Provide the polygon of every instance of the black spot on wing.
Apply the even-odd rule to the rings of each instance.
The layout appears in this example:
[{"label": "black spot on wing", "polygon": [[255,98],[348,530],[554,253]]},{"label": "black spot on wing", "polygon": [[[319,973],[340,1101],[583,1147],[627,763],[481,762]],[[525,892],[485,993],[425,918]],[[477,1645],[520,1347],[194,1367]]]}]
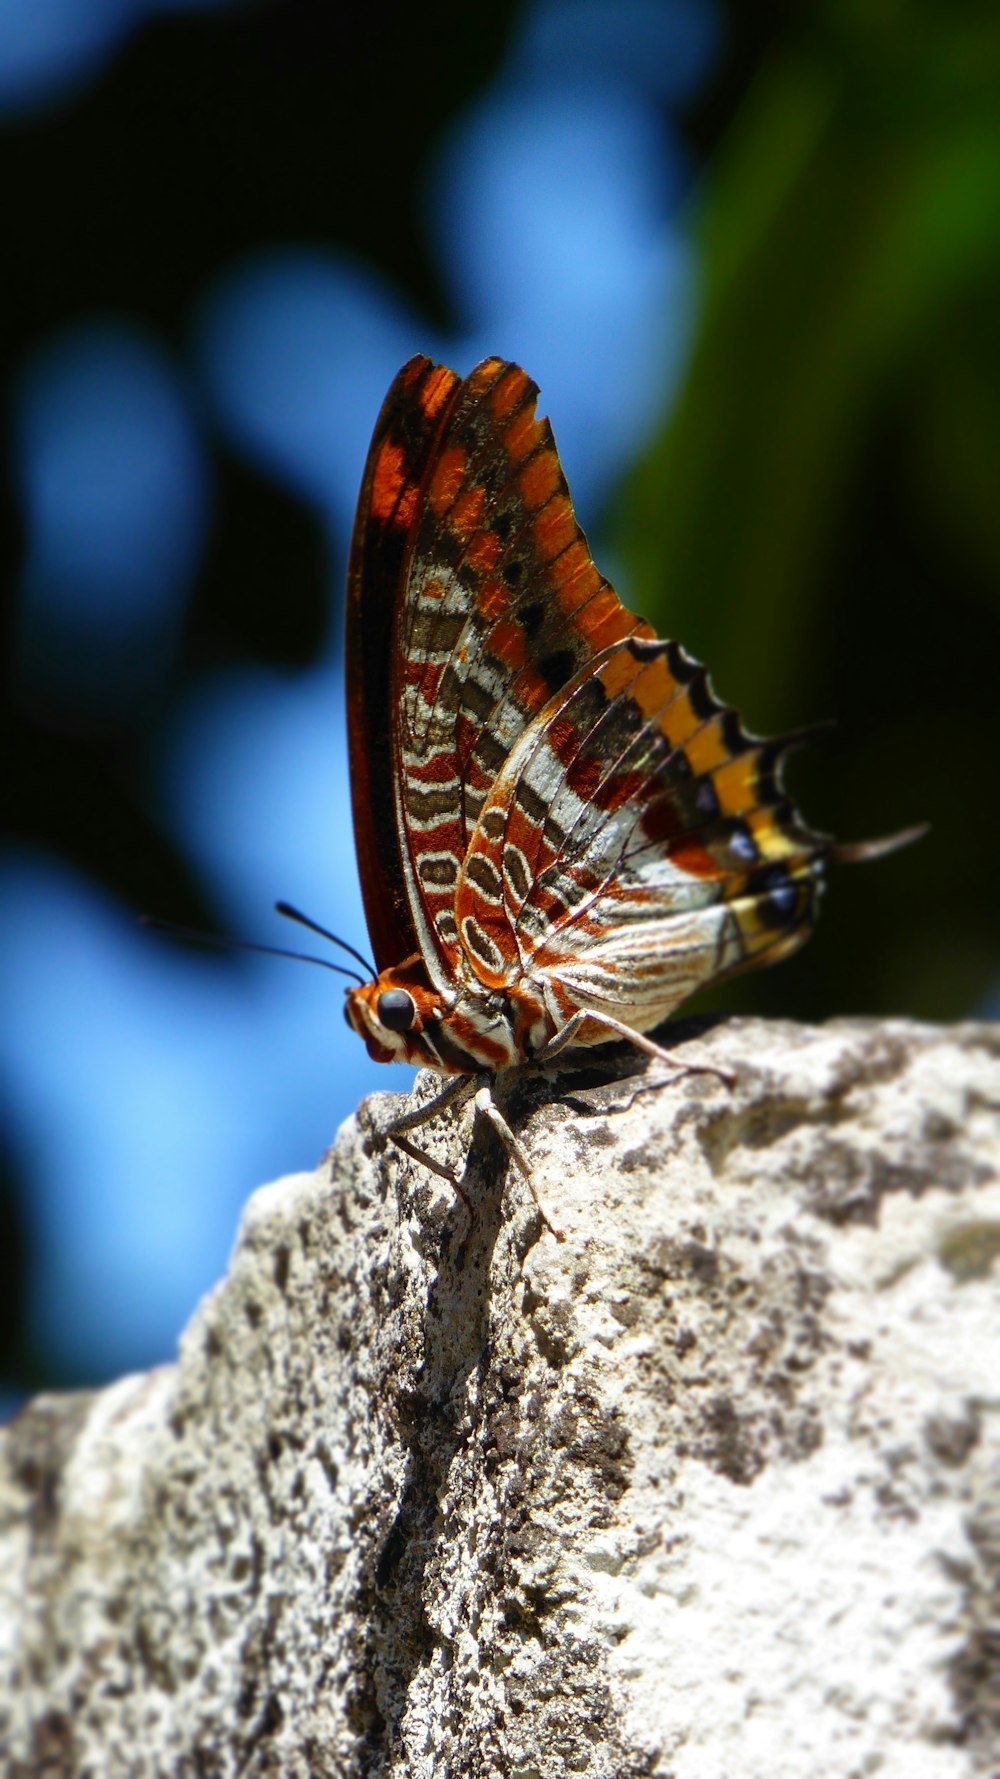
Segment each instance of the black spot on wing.
[{"label": "black spot on wing", "polygon": [[666,644],[666,659],[669,670],[674,679],[683,686],[687,686],[699,671],[699,665],[677,642],[671,641]]},{"label": "black spot on wing", "polygon": [[721,731],[723,742],[730,755],[736,756],[746,751],[750,743],[737,712],[730,708],[723,710],[721,721]]},{"label": "black spot on wing", "polygon": [[536,600],[522,605],[516,609],[515,615],[519,624],[528,640],[532,640],[537,636],[545,621],[546,614],[545,607],[541,601]]},{"label": "black spot on wing", "polygon": [[537,663],[537,670],[552,693],[556,693],[573,674],[576,664],[576,657],[573,650],[567,648],[554,650],[541,657]]},{"label": "black spot on wing", "polygon": [[688,697],[693,712],[701,720],[707,720],[719,709],[719,705],[709,687],[707,671],[702,667],[696,667],[694,672],[690,675],[687,685]]}]

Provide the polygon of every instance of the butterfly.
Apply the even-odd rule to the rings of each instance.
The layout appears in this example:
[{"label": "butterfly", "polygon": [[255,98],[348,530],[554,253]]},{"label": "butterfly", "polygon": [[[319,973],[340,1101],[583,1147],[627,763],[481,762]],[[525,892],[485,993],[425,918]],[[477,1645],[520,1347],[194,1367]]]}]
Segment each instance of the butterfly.
[{"label": "butterfly", "polygon": [[396,1121],[388,1133],[410,1153],[435,1166],[404,1134],[436,1112],[472,1096],[530,1183],[530,1161],[491,1097],[490,1081],[500,1071],[617,1038],[664,1057],[648,1035],[699,988],[796,951],[812,930],[829,860],[873,855],[909,837],[846,849],[806,826],[781,788],[782,757],[802,736],[760,740],[716,697],[703,666],[626,609],[596,567],[576,519],[549,423],[536,417],[537,385],[515,364],[488,357],[465,378],[418,355],[398,372],[378,417],[363,476],[347,574],[346,665],[350,779],[358,864],[376,975],[346,992],[346,1018],[374,1059],[421,1065],[456,1079],[429,1105]]}]

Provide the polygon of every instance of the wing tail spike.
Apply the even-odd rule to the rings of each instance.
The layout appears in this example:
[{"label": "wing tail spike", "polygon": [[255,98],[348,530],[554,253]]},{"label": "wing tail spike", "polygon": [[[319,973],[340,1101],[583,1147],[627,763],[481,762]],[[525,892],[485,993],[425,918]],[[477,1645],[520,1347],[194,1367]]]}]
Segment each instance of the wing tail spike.
[{"label": "wing tail spike", "polygon": [[838,864],[866,862],[882,858],[922,839],[930,830],[930,823],[920,823],[891,835],[868,841],[831,845],[827,850],[827,856],[831,862]]},{"label": "wing tail spike", "polygon": [[837,726],[836,719],[827,718],[817,720],[766,739],[764,745],[781,756],[798,750],[817,741],[827,741]]}]

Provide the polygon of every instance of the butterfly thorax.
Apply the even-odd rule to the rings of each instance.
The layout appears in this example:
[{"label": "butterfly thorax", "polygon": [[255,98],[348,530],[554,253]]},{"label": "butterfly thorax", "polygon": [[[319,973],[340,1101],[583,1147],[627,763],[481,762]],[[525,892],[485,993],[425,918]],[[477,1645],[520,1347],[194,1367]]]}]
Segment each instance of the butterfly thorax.
[{"label": "butterfly thorax", "polygon": [[556,1032],[557,1025],[542,996],[528,983],[495,992],[460,987],[444,994],[434,985],[419,953],[403,963],[383,970],[374,980],[346,993],[345,1012],[349,1025],[365,1042],[373,1061],[386,1062],[398,1061],[448,1074],[495,1071],[535,1057]]}]

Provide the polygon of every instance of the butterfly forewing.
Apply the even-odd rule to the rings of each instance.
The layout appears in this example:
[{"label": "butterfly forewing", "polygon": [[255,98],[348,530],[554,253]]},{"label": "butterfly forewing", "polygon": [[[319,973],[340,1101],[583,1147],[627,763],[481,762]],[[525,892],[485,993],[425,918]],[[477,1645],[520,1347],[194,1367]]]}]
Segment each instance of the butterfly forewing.
[{"label": "butterfly forewing", "polygon": [[449,407],[461,385],[457,375],[418,356],[405,366],[391,386],[376,424],[365,467],[352,540],[348,577],[345,646],[350,774],[356,851],[368,930],[378,969],[399,962],[417,949],[417,933],[403,859],[404,838],[397,816],[398,748],[394,743],[393,646],[412,549],[412,537],[422,512],[422,485],[438,459],[437,442]]},{"label": "butterfly forewing", "polygon": [[422,949],[434,947],[452,973],[466,965],[482,980],[488,953],[458,928],[456,898],[462,868],[484,804],[519,736],[556,691],[592,660],[595,648],[639,628],[594,567],[573,512],[548,423],[534,419],[536,387],[517,367],[488,359],[465,382],[452,404],[436,445],[436,462],[423,487],[399,612],[396,655],[399,768],[398,806],[408,854],[411,898],[421,906]]}]

